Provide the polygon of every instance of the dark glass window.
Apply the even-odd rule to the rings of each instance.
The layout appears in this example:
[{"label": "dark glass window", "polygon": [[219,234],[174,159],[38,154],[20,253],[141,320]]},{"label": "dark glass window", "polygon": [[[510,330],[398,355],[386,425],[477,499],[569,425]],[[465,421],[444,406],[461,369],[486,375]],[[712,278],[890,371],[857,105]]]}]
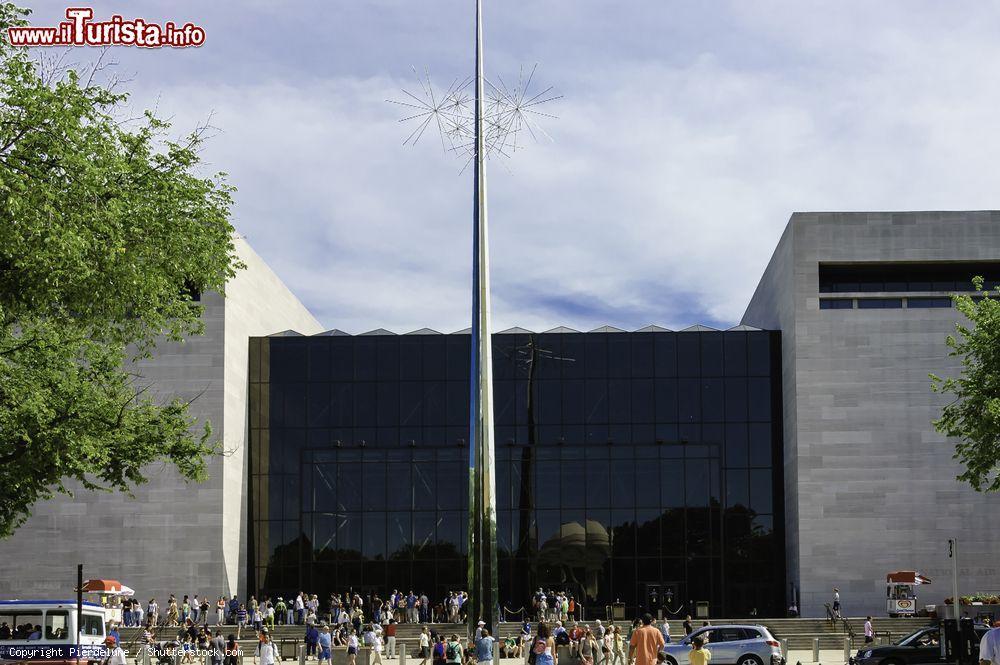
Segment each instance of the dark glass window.
[{"label": "dark glass window", "polygon": [[952,302],[951,298],[914,298],[912,297],[907,299],[907,308],[949,308],[952,306]]},{"label": "dark glass window", "polygon": [[631,368],[633,377],[653,377],[655,372],[654,357],[654,341],[652,337],[647,335],[622,335],[631,339]]},{"label": "dark glass window", "polygon": [[724,383],[723,379],[717,378],[707,378],[701,380],[701,418],[703,422],[719,422],[724,420],[725,405],[724,390]]},{"label": "dark glass window", "polygon": [[[720,614],[779,613],[784,607],[784,547],[773,531],[783,503],[772,460],[781,460],[781,427],[772,425],[772,377],[780,373],[778,333],[763,331],[726,332],[506,335],[494,338],[497,518],[501,596],[509,608],[526,604],[525,589],[566,584],[565,579],[586,580],[585,587],[571,589],[593,617],[619,598],[634,615],[648,584],[671,584],[676,598],[707,598]],[[250,515],[253,530],[247,568],[253,591],[274,596],[292,593],[304,584],[324,597],[349,585],[384,593],[410,586],[434,598],[464,585],[468,511],[468,334],[388,337],[260,338],[252,341]],[[530,384],[526,352],[533,344],[541,356]]]},{"label": "dark glass window", "polygon": [[685,377],[695,377],[701,374],[700,362],[701,352],[701,347],[699,335],[690,333],[677,334],[676,340],[677,348],[677,362],[678,376]]},{"label": "dark glass window", "polygon": [[853,299],[821,298],[820,301],[820,310],[833,309],[853,309],[854,305]]},{"label": "dark glass window", "polygon": [[701,342],[701,374],[704,376],[722,376],[724,365],[723,350],[723,333],[707,332],[699,335]]},{"label": "dark glass window", "polygon": [[701,382],[696,379],[678,379],[678,420],[681,422],[698,422],[701,418]]},{"label": "dark glass window", "polygon": [[902,308],[902,299],[898,298],[864,298],[857,301],[859,309],[895,309]]},{"label": "dark glass window", "polygon": [[745,332],[724,332],[724,349],[725,371],[726,376],[733,377],[741,377],[746,375],[747,371],[747,336]]},{"label": "dark glass window", "polygon": [[869,292],[966,291],[970,289],[973,276],[984,276],[988,283],[995,283],[1000,276],[1000,263],[993,262],[912,263],[902,262],[883,263],[830,264],[819,263],[819,293]]}]

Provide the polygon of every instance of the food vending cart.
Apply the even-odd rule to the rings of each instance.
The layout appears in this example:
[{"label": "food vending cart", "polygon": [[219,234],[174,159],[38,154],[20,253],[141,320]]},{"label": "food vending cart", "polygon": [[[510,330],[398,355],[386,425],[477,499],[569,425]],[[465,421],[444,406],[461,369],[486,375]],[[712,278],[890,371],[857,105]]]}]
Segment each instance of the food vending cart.
[{"label": "food vending cart", "polygon": [[82,589],[83,593],[97,595],[101,606],[105,608],[108,620],[120,625],[122,621],[122,598],[133,596],[134,591],[117,580],[97,579],[87,579]]},{"label": "food vending cart", "polygon": [[917,598],[916,587],[923,584],[930,584],[931,580],[915,571],[895,571],[887,574],[886,579],[887,598],[886,603],[886,609],[889,617],[907,617],[914,616],[917,611]]}]

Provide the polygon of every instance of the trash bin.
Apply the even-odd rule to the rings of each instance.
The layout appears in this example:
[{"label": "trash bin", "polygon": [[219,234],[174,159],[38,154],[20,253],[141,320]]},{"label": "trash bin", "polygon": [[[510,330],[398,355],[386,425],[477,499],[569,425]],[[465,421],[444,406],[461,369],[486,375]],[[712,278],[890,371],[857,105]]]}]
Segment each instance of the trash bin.
[{"label": "trash bin", "polygon": [[701,619],[709,619],[709,601],[695,601],[695,617]]},{"label": "trash bin", "polygon": [[610,618],[613,620],[625,620],[625,603],[618,602],[611,605],[612,612]]},{"label": "trash bin", "polygon": [[285,659],[295,660],[298,656],[297,651],[298,641],[293,639],[281,639],[279,646],[279,651],[281,660],[287,660]]}]

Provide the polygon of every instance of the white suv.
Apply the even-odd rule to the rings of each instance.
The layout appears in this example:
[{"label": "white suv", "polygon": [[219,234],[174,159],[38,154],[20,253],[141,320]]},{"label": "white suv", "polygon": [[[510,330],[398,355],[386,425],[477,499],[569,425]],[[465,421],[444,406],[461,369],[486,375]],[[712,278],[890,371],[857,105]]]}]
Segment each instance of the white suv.
[{"label": "white suv", "polygon": [[719,625],[702,627],[680,641],[666,644],[664,648],[668,665],[688,665],[691,641],[695,637],[701,637],[712,654],[711,665],[782,665],[783,661],[779,642],[771,634],[766,627],[759,625]]}]

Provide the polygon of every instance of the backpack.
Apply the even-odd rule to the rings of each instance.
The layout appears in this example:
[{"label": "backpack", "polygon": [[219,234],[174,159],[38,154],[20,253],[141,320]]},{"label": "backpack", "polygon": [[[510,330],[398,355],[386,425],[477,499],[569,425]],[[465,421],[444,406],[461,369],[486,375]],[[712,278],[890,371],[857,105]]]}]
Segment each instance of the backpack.
[{"label": "backpack", "polygon": [[454,643],[448,643],[446,651],[446,659],[450,661],[457,660],[458,656],[457,645]]},{"label": "backpack", "polygon": [[440,658],[444,658],[445,654],[445,648],[443,643],[435,643],[434,648],[434,653],[435,657]]}]

